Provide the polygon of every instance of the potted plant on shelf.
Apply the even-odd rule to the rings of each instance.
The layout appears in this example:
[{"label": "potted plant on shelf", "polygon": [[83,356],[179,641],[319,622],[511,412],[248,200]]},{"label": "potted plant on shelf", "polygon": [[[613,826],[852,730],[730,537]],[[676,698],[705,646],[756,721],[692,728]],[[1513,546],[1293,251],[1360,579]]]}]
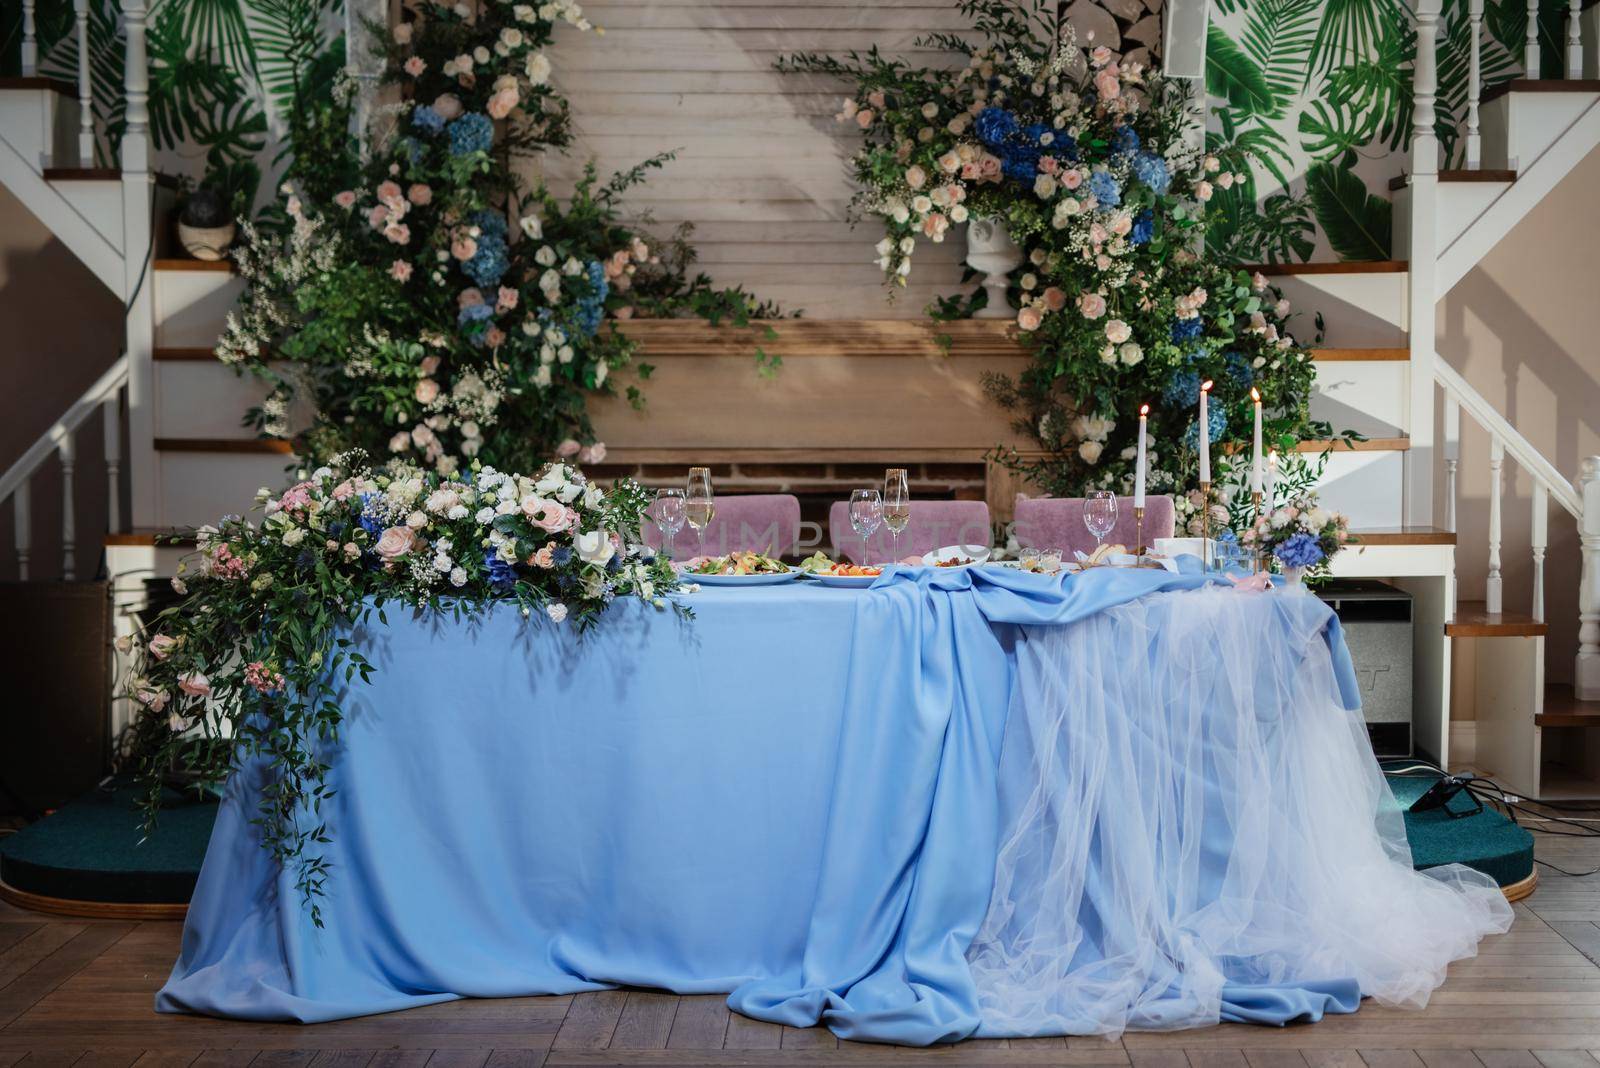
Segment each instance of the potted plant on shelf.
[{"label": "potted plant on shelf", "polygon": [[177,225],[179,239],[183,248],[196,259],[214,261],[224,258],[235,237],[236,227],[229,198],[213,189],[201,187],[189,195],[180,212]]}]

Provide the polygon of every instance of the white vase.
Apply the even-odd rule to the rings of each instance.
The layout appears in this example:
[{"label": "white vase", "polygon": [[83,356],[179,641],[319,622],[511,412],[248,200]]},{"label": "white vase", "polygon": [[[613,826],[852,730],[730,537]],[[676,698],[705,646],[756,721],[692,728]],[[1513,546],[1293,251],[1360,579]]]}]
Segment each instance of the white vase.
[{"label": "white vase", "polygon": [[1289,589],[1299,590],[1303,589],[1303,578],[1306,568],[1283,565],[1284,586]]},{"label": "white vase", "polygon": [[1022,263],[1022,251],[1012,240],[1002,219],[996,217],[985,219],[973,219],[969,221],[967,234],[968,250],[966,261],[969,266],[983,274],[980,286],[989,294],[986,306],[974,314],[978,318],[1012,318],[1014,314],[1007,301],[1006,294],[1009,273]]},{"label": "white vase", "polygon": [[236,225],[231,221],[220,227],[192,227],[180,221],[176,224],[180,243],[191,256],[199,260],[216,261],[224,259],[236,233]]}]

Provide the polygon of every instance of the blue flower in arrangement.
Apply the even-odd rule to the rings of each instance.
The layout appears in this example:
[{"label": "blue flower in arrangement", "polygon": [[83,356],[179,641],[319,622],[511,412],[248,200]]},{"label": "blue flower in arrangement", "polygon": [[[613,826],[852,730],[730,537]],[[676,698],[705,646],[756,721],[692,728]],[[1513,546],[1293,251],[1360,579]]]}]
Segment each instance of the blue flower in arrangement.
[{"label": "blue flower in arrangement", "polygon": [[1019,129],[1016,117],[1006,110],[995,107],[987,107],[980,111],[974,122],[974,130],[980,141],[990,148],[996,148],[1008,140]]},{"label": "blue flower in arrangement", "polygon": [[1169,189],[1171,176],[1165,160],[1156,154],[1148,152],[1140,152],[1133,158],[1132,169],[1135,177],[1158,195],[1164,195]]},{"label": "blue flower in arrangement", "polygon": [[1177,344],[1199,338],[1204,330],[1204,323],[1202,318],[1197,315],[1190,318],[1182,319],[1175,319],[1171,331],[1171,340]]},{"label": "blue flower in arrangement", "polygon": [[586,273],[592,292],[577,302],[574,316],[577,326],[587,336],[592,336],[598,332],[604,316],[604,304],[609,292],[609,284],[605,278],[603,265],[596,261],[591,261],[586,267]]},{"label": "blue flower in arrangement", "polygon": [[[1211,403],[1208,408],[1208,439],[1213,442],[1219,442],[1227,430],[1228,420],[1222,405],[1218,403]],[[1192,451],[1198,450],[1199,425],[1197,419],[1190,423],[1184,437],[1185,446]],[[1195,394],[1188,399],[1193,404],[1198,394],[1198,388]]]},{"label": "blue flower in arrangement", "polygon": [[1136,246],[1142,245],[1149,242],[1153,233],[1153,213],[1148,209],[1141,212],[1135,217],[1129,235],[1129,242]]},{"label": "blue flower in arrangement", "polygon": [[494,316],[494,307],[486,303],[480,303],[461,308],[458,314],[458,324],[475,346],[480,346],[484,343],[486,331],[479,326],[489,321]]},{"label": "blue flower in arrangement", "polygon": [[1050,152],[1057,157],[1070,162],[1076,162],[1079,157],[1078,145],[1075,138],[1064,132],[1057,132],[1049,148]]},{"label": "blue flower in arrangement", "polygon": [[478,152],[487,152],[493,142],[493,125],[488,116],[478,113],[470,113],[462,116],[449,124],[448,131],[450,138],[450,151],[452,155],[463,156]]},{"label": "blue flower in arrangement", "polygon": [[477,250],[474,255],[462,263],[462,270],[480,287],[496,286],[509,268],[508,247],[504,235],[485,230],[477,239]]},{"label": "blue flower in arrangement", "polygon": [[1274,554],[1285,567],[1310,567],[1319,563],[1325,558],[1325,554],[1317,538],[1309,532],[1301,531],[1290,536],[1274,550]]},{"label": "blue flower in arrangement", "polygon": [[1183,408],[1196,402],[1201,382],[1199,372],[1192,370],[1181,370],[1176,373],[1163,390],[1162,397],[1165,406],[1169,408]]},{"label": "blue flower in arrangement", "polygon": [[571,560],[572,552],[570,548],[565,546],[559,546],[552,551],[552,561],[554,566],[558,568],[565,567]]},{"label": "blue flower in arrangement", "polygon": [[481,234],[496,236],[503,239],[508,235],[508,225],[505,215],[500,212],[486,209],[482,209],[469,216],[470,221],[479,228]]},{"label": "blue flower in arrangement", "polygon": [[445,120],[431,106],[425,105],[415,107],[412,113],[412,126],[431,136],[437,136],[445,128]]},{"label": "blue flower in arrangement", "polygon": [[1228,378],[1242,388],[1247,388],[1254,382],[1254,371],[1248,359],[1241,353],[1235,350],[1230,350],[1224,354],[1224,371]]},{"label": "blue flower in arrangement", "polygon": [[515,566],[501,559],[496,551],[490,549],[485,551],[484,562],[488,580],[492,588],[502,593],[508,592],[515,586],[517,579]]},{"label": "blue flower in arrangement", "polygon": [[1089,175],[1089,190],[1103,208],[1117,207],[1121,202],[1121,191],[1116,181],[1108,171],[1098,170]]},{"label": "blue flower in arrangement", "polygon": [[1141,141],[1136,131],[1130,126],[1122,126],[1117,128],[1113,136],[1113,145],[1114,151],[1124,154],[1130,154],[1138,151],[1141,146]]},{"label": "blue flower in arrangement", "polygon": [[380,517],[374,512],[375,502],[380,503],[382,499],[380,495],[369,493],[361,494],[362,509],[359,519],[359,523],[362,528],[375,537],[381,535],[384,525]]}]

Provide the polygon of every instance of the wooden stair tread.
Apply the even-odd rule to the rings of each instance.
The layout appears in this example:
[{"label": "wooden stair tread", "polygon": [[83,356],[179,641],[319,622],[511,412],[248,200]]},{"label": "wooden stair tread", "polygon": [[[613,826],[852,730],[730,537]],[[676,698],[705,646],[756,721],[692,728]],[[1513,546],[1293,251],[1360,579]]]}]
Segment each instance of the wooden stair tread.
[{"label": "wooden stair tread", "polygon": [[[1515,181],[1517,176],[1516,171],[1507,169],[1451,169],[1438,172],[1437,178],[1440,182],[1453,183],[1510,183]],[[1389,190],[1396,191],[1407,188],[1411,177],[1407,172],[1390,179],[1388,185]]]},{"label": "wooden stair tread", "polygon": [[1485,104],[1513,92],[1567,92],[1600,93],[1600,80],[1594,79],[1511,79],[1486,90],[1483,94],[1481,103]]},{"label": "wooden stair tread", "polygon": [[[110,547],[153,547],[157,545],[157,538],[162,535],[176,532],[176,528],[161,528],[159,529],[137,529],[126,531],[109,533],[103,537],[103,545]],[[191,535],[185,535],[178,538],[176,542],[162,542],[163,547],[169,544],[177,548],[192,547],[196,544],[196,539]]]},{"label": "wooden stair tread", "polygon": [[1536,725],[1542,727],[1583,727],[1600,726],[1600,701],[1580,701],[1576,697],[1572,686],[1563,684],[1548,684],[1545,691],[1543,709],[1535,718]]},{"label": "wooden stair tread", "polygon": [[158,258],[153,261],[153,267],[155,271],[237,273],[235,263],[230,259],[211,261],[183,258]]},{"label": "wooden stair tread", "polygon": [[167,347],[157,346],[152,351],[152,359],[159,361],[213,361],[217,359],[214,348],[194,347]]},{"label": "wooden stair tread", "polygon": [[1252,272],[1259,272],[1266,276],[1286,275],[1401,273],[1408,271],[1408,260],[1377,260],[1372,261],[1344,261],[1289,264],[1265,264],[1243,265],[1242,269]]},{"label": "wooden stair tread", "polygon": [[65,81],[44,76],[22,76],[0,77],[0,90],[11,89],[26,90],[47,89],[71,98],[76,98],[76,87]]},{"label": "wooden stair tread", "polygon": [[1411,352],[1406,348],[1374,348],[1315,348],[1311,350],[1313,359],[1319,362],[1409,362]]},{"label": "wooden stair tread", "polygon": [[1454,545],[1458,542],[1456,532],[1436,527],[1419,525],[1413,526],[1354,528],[1350,531],[1356,547],[1372,546],[1441,545]]},{"label": "wooden stair tread", "polygon": [[1455,619],[1445,624],[1446,635],[1453,637],[1541,637],[1548,633],[1548,625],[1522,613],[1505,611],[1496,614],[1488,612],[1484,601],[1457,603]]},{"label": "wooden stair tread", "polygon": [[[1299,442],[1295,451],[1302,453],[1407,451],[1410,447],[1409,437],[1370,438],[1356,441],[1347,441],[1343,439],[1307,440]],[[1229,454],[1245,451],[1250,447],[1248,443],[1240,442],[1220,446],[1222,452]]]},{"label": "wooden stair tread", "polygon": [[200,453],[227,453],[292,455],[293,447],[291,442],[277,439],[172,438],[158,437],[153,441],[156,451]]},{"label": "wooden stair tread", "polygon": [[[58,167],[48,167],[41,172],[46,181],[59,182],[86,181],[120,181],[123,173],[116,168]],[[175,177],[158,172],[151,175],[156,184],[173,189],[179,188]]]}]

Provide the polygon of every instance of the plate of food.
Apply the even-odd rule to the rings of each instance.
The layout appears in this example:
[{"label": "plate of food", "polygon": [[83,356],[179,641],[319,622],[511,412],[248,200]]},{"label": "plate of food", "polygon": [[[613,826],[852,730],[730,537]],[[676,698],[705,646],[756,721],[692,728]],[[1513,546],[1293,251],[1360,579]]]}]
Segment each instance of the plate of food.
[{"label": "plate of food", "polygon": [[923,559],[924,565],[943,568],[964,567],[987,562],[990,556],[990,551],[987,547],[975,545],[951,545],[934,550],[924,555]]},{"label": "plate of food", "polygon": [[704,585],[747,586],[772,585],[794,580],[801,572],[767,555],[754,552],[736,552],[724,556],[696,557],[684,562],[678,569],[682,579]]},{"label": "plate of food", "polygon": [[854,564],[844,561],[835,562],[820,551],[800,564],[800,571],[827,586],[849,588],[863,588],[869,586],[882,574],[883,568],[879,566]]}]

